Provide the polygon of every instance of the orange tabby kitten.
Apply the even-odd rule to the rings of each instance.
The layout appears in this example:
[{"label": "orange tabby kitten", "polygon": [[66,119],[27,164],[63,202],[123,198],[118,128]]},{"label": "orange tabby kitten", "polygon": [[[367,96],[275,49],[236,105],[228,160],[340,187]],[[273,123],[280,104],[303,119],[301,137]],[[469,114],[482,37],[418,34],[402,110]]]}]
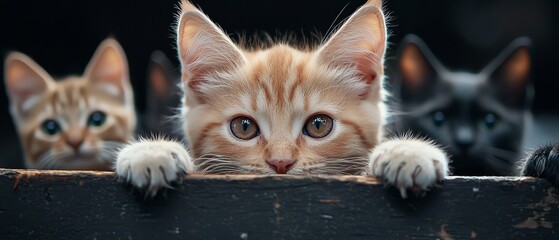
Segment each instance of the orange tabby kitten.
[{"label": "orange tabby kitten", "polygon": [[125,179],[135,187],[144,189],[153,194],[185,173],[194,172],[224,174],[296,174],[301,175],[324,174],[356,174],[365,173],[370,176],[379,177],[400,189],[404,198],[408,189],[426,190],[448,174],[448,159],[444,152],[429,142],[413,139],[382,140],[385,112],[383,83],[383,65],[387,33],[380,0],[368,2],[356,11],[326,43],[311,50],[299,50],[282,43],[266,49],[246,50],[235,45],[227,35],[189,2],[183,1],[177,32],[178,51],[181,62],[184,97],[182,110],[183,128],[189,152],[180,143],[158,139],[144,139],[126,146],[118,155],[116,169],[118,176]]},{"label": "orange tabby kitten", "polygon": [[133,95],[128,78],[128,69],[126,57],[119,43],[111,38],[101,43],[87,67],[83,76],[70,76],[56,82],[50,75],[31,59],[22,53],[12,52],[5,61],[5,82],[11,105],[11,113],[23,147],[27,167],[42,169],[64,169],[109,170],[112,166],[116,149],[131,138],[136,121],[133,100]]}]

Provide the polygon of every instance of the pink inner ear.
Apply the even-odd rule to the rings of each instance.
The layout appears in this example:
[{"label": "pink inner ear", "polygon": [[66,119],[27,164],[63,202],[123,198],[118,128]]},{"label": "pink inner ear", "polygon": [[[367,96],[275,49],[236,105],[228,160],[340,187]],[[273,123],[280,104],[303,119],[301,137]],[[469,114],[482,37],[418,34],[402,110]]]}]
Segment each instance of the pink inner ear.
[{"label": "pink inner ear", "polygon": [[403,80],[405,80],[407,85],[413,88],[418,88],[422,83],[425,77],[428,73],[428,67],[426,63],[421,55],[420,50],[414,45],[408,45],[405,49],[400,61],[399,66],[401,70],[403,76]]},{"label": "pink inner ear", "polygon": [[19,107],[23,107],[24,103],[31,97],[39,95],[44,94],[46,88],[38,87],[34,87],[36,88],[25,88],[17,89],[15,94],[16,94],[15,99]]},{"label": "pink inner ear", "polygon": [[359,58],[357,68],[362,80],[366,85],[366,90],[365,88],[364,92],[359,95],[360,99],[365,99],[368,97],[370,90],[371,92],[371,87],[373,84],[377,79],[377,73],[374,71],[373,66],[374,64],[371,58],[368,54],[364,54],[360,57]]},{"label": "pink inner ear", "polygon": [[125,78],[124,74],[121,68],[110,65],[104,64],[97,66],[96,71],[92,77],[93,82],[92,83],[98,86],[111,86],[112,89],[116,89],[118,92],[112,93],[122,97],[124,94],[123,83],[124,85]]},{"label": "pink inner ear", "polygon": [[126,91],[125,87],[128,87],[128,67],[125,54],[119,44],[115,40],[107,39],[101,43],[87,67],[85,75],[89,77],[89,83],[93,86],[99,87],[111,95],[114,95],[118,97],[123,97]]},{"label": "pink inner ear", "polygon": [[191,79],[190,81],[189,79],[188,86],[190,89],[198,94],[200,94],[201,93],[199,87],[201,85],[201,81],[196,79]]},{"label": "pink inner ear", "polygon": [[23,100],[23,99],[27,99],[29,97],[33,95],[37,95],[39,92],[38,93],[38,88],[22,88],[17,90],[18,97]]},{"label": "pink inner ear", "polygon": [[524,86],[525,82],[528,78],[530,70],[530,62],[529,53],[527,49],[521,49],[510,59],[503,69],[505,78],[508,80],[508,84],[516,88],[520,88]]},{"label": "pink inner ear", "polygon": [[107,71],[101,76],[101,80],[104,80],[108,82],[112,82],[119,83],[124,78],[122,70],[120,68],[116,68],[109,66],[105,66],[107,67]]},{"label": "pink inner ear", "polygon": [[184,72],[182,73],[183,81],[186,79],[188,88],[195,94],[195,97],[198,103],[204,103],[205,101],[202,92],[200,91],[200,87],[203,83],[199,76],[200,76],[200,74],[192,75],[187,74],[189,73]]},{"label": "pink inner ear", "polygon": [[118,81],[122,79],[124,67],[122,62],[115,50],[106,50],[101,56],[97,63],[94,66],[93,71],[93,75],[101,81]]},{"label": "pink inner ear", "polygon": [[32,68],[31,66],[24,62],[19,60],[16,60],[9,63],[6,69],[7,86],[11,96],[15,99],[11,101],[15,101],[17,105],[21,105],[25,103],[26,100],[33,96],[43,94],[47,90],[47,86],[46,79],[37,72],[37,69]]},{"label": "pink inner ear", "polygon": [[363,74],[363,79],[366,84],[366,88],[363,93],[359,94],[359,98],[362,100],[367,99],[369,94],[371,90],[370,88],[376,78],[376,74],[365,74],[364,76]]},{"label": "pink inner ear", "polygon": [[160,98],[168,94],[168,89],[169,89],[167,80],[165,75],[161,67],[157,66],[154,66],[150,74],[150,83],[153,90],[153,93],[155,93],[156,97]]},{"label": "pink inner ear", "polygon": [[205,95],[202,91],[201,87],[204,85],[204,81],[200,79],[202,78],[198,74],[194,76],[193,77],[188,83],[188,87],[192,90],[191,91],[195,93],[195,97],[198,103],[201,104],[206,103],[206,99]]}]

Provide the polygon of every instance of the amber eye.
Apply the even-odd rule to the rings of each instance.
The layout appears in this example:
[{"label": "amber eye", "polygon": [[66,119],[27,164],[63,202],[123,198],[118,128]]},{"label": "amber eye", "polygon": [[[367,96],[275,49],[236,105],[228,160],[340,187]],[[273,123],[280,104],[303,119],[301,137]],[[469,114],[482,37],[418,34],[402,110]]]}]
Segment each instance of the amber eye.
[{"label": "amber eye", "polygon": [[255,121],[247,117],[237,117],[231,121],[230,126],[232,132],[234,136],[240,139],[245,140],[249,140],[259,135],[260,132],[258,127]]},{"label": "amber eye", "polygon": [[307,120],[303,129],[303,134],[315,138],[322,138],[326,136],[332,131],[334,123],[333,124],[333,119],[328,116],[322,114],[318,114],[313,116]]}]

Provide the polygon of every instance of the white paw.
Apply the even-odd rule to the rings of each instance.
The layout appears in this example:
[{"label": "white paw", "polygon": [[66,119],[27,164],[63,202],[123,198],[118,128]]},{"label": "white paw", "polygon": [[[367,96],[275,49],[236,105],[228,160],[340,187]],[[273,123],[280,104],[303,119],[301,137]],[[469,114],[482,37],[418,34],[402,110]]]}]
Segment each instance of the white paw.
[{"label": "white paw", "polygon": [[383,142],[376,146],[370,156],[370,161],[367,170],[367,175],[377,177],[383,179],[389,184],[399,189],[403,198],[407,198],[407,190],[411,190],[417,193],[428,190],[438,182],[449,174],[448,162],[448,158],[442,150],[433,144],[427,141],[416,139],[411,139],[396,139]]},{"label": "white paw", "polygon": [[193,166],[191,158],[186,150],[181,143],[168,140],[142,140],[128,145],[119,152],[117,157],[115,169],[117,175],[120,180],[124,180],[139,189],[145,190],[147,194],[155,195],[159,190],[165,187],[171,188],[170,183],[179,180],[183,176],[193,171]]}]

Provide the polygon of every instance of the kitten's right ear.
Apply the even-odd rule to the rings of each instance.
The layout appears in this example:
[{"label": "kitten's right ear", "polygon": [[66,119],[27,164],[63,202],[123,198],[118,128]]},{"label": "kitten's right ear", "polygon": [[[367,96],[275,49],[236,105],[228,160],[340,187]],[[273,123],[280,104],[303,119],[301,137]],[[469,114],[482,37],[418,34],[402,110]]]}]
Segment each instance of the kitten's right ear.
[{"label": "kitten's right ear", "polygon": [[5,60],[5,83],[8,95],[12,104],[12,108],[20,115],[23,115],[34,106],[38,99],[37,97],[45,93],[48,89],[53,87],[54,82],[49,74],[29,57],[22,53],[16,52],[11,52]]},{"label": "kitten's right ear", "polygon": [[191,106],[205,102],[204,90],[210,87],[205,85],[208,75],[217,72],[233,68],[241,64],[245,61],[243,54],[235,45],[228,36],[205,15],[188,1],[183,0],[181,6],[181,12],[177,32],[177,42],[179,57],[181,62],[182,74],[181,76],[186,96],[186,104]]},{"label": "kitten's right ear", "polygon": [[424,42],[417,35],[410,34],[404,38],[401,44],[398,65],[402,95],[405,96],[412,96],[417,93],[424,92],[425,88],[432,84],[436,78],[438,69],[440,69],[441,65]]}]

